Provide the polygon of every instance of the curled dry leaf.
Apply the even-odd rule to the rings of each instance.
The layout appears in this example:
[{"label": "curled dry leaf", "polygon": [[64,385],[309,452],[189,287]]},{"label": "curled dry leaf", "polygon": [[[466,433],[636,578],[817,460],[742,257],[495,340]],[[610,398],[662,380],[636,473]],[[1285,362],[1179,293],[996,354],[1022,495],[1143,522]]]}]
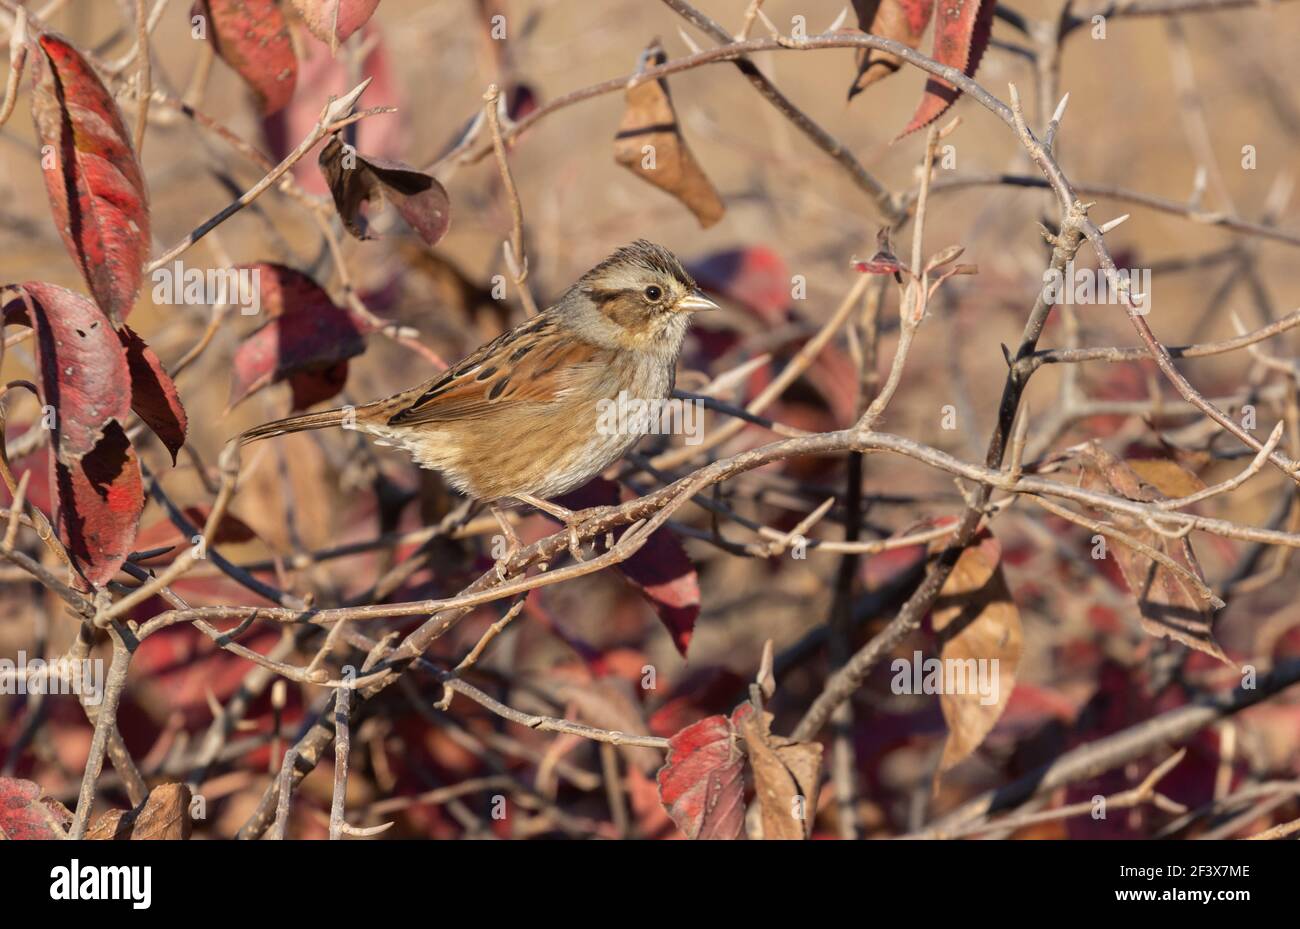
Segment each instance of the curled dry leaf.
[{"label": "curled dry leaf", "polygon": [[66,839],[66,831],[72,820],[72,815],[58,800],[42,796],[42,791],[39,785],[31,781],[4,777],[0,777],[0,839],[17,840],[40,839]]},{"label": "curled dry leaf", "polygon": [[[706,228],[717,222],[725,211],[723,202],[689,149],[681,132],[666,81],[654,79],[627,90],[625,112],[614,142],[614,153],[616,161],[657,187],[675,197],[692,211],[702,226]],[[657,39],[645,52],[643,59],[648,65],[660,65],[668,59]]]},{"label": "curled dry leaf", "polygon": [[[1113,555],[1115,563],[1136,603],[1142,628],[1151,635],[1169,638],[1227,662],[1227,657],[1213,638],[1214,604],[1204,599],[1191,581],[1145,553],[1112,536],[1105,540],[1107,556]],[[1086,448],[1081,458],[1083,486],[1144,503],[1166,498],[1154,485],[1145,482],[1129,464],[1115,457],[1095,443]],[[1188,538],[1174,538],[1160,534],[1133,519],[1107,514],[1115,526],[1148,547],[1165,555],[1202,581],[1204,577]],[[1158,479],[1172,489],[1193,485],[1184,478],[1174,483],[1166,471]]]},{"label": "curled dry leaf", "polygon": [[[941,775],[969,756],[984,740],[1006,708],[1014,686],[1022,648],[1022,633],[1019,611],[1010,593],[1001,565],[1001,546],[992,536],[986,533],[962,552],[942,588],[931,613],[932,626],[939,638],[941,662],[936,672],[943,675],[939,703],[948,728],[948,735],[934,782],[937,789]],[[901,673],[929,675],[929,668],[911,668]],[[940,551],[945,545],[939,541],[933,548]]]},{"label": "curled dry leaf", "polygon": [[740,837],[744,822],[744,753],[739,745],[736,723],[754,710],[747,702],[736,709],[731,719],[721,715],[709,716],[681,730],[670,738],[666,762],[657,773],[660,801],[680,830],[690,839],[736,839]]},{"label": "curled dry leaf", "polygon": [[375,208],[374,200],[388,199],[411,228],[431,247],[446,234],[450,223],[450,204],[447,192],[433,176],[399,162],[362,155],[335,134],[321,151],[318,161],[344,225],[353,236],[362,240],[372,238],[362,207]]},{"label": "curled dry leaf", "polygon": [[117,327],[129,313],[138,292],[150,241],[150,221],[145,181],[117,104],[87,61],[62,37],[45,33],[38,38],[33,60],[32,114],[42,151],[43,176],[56,227],[100,308]]},{"label": "curled dry leaf", "polygon": [[759,805],[763,839],[804,839],[809,837],[817,804],[823,748],[820,743],[794,741],[771,733],[772,714],[752,712],[752,706],[749,713],[733,717],[744,741],[753,772],[756,798]]},{"label": "curled dry leaf", "polygon": [[[853,6],[861,31],[901,42],[913,48],[918,45],[934,12],[935,0],[853,0]],[[848,96],[850,100],[872,84],[892,74],[902,67],[902,59],[893,53],[874,49],[859,49],[856,56],[857,74],[849,89]]]},{"label": "curled dry leaf", "polygon": [[190,788],[181,782],[156,786],[141,806],[133,810],[110,810],[101,815],[87,830],[86,838],[93,840],[182,840],[191,838],[192,822],[189,809],[191,795]]},{"label": "curled dry leaf", "polygon": [[296,86],[298,66],[286,20],[276,0],[196,0],[191,15],[204,15],[210,25],[206,33],[218,56],[240,76],[257,97],[262,116],[284,108],[292,99]]},{"label": "curled dry leaf", "polygon": [[231,408],[253,393],[273,383],[289,380],[293,388],[293,410],[333,397],[347,380],[347,359],[364,352],[366,326],[346,310],[335,305],[323,289],[304,273],[276,263],[251,266],[260,281],[262,306],[273,318],[247,338],[235,352],[229,403]]},{"label": "curled dry leaf", "polygon": [[379,0],[292,0],[293,5],[312,34],[333,48],[348,38],[369,20],[379,4]]}]

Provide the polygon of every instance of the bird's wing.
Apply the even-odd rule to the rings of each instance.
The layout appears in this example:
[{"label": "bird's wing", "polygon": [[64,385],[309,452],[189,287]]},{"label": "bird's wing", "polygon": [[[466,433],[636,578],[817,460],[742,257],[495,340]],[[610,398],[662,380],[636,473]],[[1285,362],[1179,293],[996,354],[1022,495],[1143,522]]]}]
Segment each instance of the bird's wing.
[{"label": "bird's wing", "polygon": [[555,402],[588,378],[600,375],[612,360],[609,351],[578,338],[557,334],[555,321],[539,316],[485,345],[436,378],[393,399],[394,412],[386,421],[393,426],[483,418],[505,405]]}]

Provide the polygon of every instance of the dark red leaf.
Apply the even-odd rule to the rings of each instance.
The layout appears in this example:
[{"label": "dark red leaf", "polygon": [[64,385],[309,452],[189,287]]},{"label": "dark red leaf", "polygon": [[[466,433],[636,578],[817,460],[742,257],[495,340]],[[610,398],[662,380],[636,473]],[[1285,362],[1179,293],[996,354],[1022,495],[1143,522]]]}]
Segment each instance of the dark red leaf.
[{"label": "dark red leaf", "polygon": [[[193,539],[186,535],[167,516],[142,529],[135,540],[136,552],[148,552],[163,548],[175,549],[193,544]],[[258,538],[253,529],[236,516],[226,512],[218,524],[214,535],[206,540],[208,545],[241,544]],[[201,530],[206,523],[211,508],[202,504],[184,507],[183,512],[192,525]],[[169,563],[177,552],[174,551],[149,558],[150,563]]]},{"label": "dark red leaf", "polygon": [[54,433],[58,459],[65,463],[75,462],[94,448],[109,422],[124,423],[130,411],[131,381],[127,361],[118,336],[93,303],[71,290],[41,282],[27,282],[15,287],[29,296],[32,312],[22,298],[10,301],[4,308],[4,324],[18,323],[34,327],[38,368],[42,401],[55,409]]},{"label": "dark red leaf", "polygon": [[125,326],[119,332],[129,369],[131,388],[131,406],[138,416],[159,438],[171,454],[174,464],[178,452],[185,442],[187,430],[187,417],[175,385],[156,355],[136,332]]},{"label": "dark red leaf", "polygon": [[256,95],[263,116],[278,111],[290,102],[295,90],[298,66],[286,20],[275,0],[196,0],[194,15],[206,13],[209,24],[208,37],[217,53],[240,76]]},{"label": "dark red leaf", "polygon": [[42,150],[43,174],[56,227],[100,307],[116,327],[129,314],[138,292],[150,241],[150,222],[144,178],[116,103],[91,67],[66,39],[45,33],[39,37],[39,51],[33,55],[33,118]]},{"label": "dark red leaf", "polygon": [[124,430],[115,420],[107,425],[98,444],[78,461],[66,463],[53,459],[52,483],[56,489],[55,525],[76,565],[90,583],[101,587],[112,578],[132,550],[144,502],[143,482],[138,461]]},{"label": "dark red leaf", "polygon": [[292,0],[294,6],[313,35],[325,43],[342,42],[371,18],[380,0]]},{"label": "dark red leaf", "polygon": [[[996,3],[991,0],[947,0],[938,4],[932,57],[940,63],[956,68],[968,76],[973,76],[991,37],[992,24]],[[898,139],[928,125],[946,112],[961,92],[946,80],[931,76],[927,81],[922,101]]]},{"label": "dark red leaf", "polygon": [[[685,656],[700,609],[700,594],[697,574],[676,533],[666,527],[661,527],[630,557],[617,565],[620,570],[651,604],[670,634],[679,652]],[[572,509],[581,509],[594,506],[611,506],[619,503],[618,485],[603,478],[595,478],[582,487],[559,498],[563,505]]]},{"label": "dark red leaf", "polygon": [[[230,407],[266,386],[306,374],[319,376],[294,383],[295,409],[299,400],[320,401],[334,395],[342,385],[339,363],[364,351],[364,326],[345,310],[335,305],[322,288],[304,274],[281,265],[261,264],[253,267],[260,280],[262,306],[273,318],[244,341],[234,355]],[[327,394],[325,385],[334,387]]]},{"label": "dark red leaf", "polygon": [[687,837],[693,839],[738,839],[744,824],[744,753],[739,746],[733,719],[741,719],[748,704],[742,704],[732,719],[719,715],[710,716],[682,730],[670,738],[667,760],[657,775],[661,803],[673,820]]},{"label": "dark red leaf", "polygon": [[12,840],[42,840],[66,838],[66,830],[72,820],[72,815],[60,802],[52,798],[43,798],[40,786],[31,781],[0,777],[0,837]]}]

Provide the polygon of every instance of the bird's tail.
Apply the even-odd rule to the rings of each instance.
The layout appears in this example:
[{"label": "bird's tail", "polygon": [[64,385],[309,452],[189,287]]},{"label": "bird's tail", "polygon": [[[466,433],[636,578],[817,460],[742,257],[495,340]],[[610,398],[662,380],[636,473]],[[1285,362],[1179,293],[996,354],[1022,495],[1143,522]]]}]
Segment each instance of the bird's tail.
[{"label": "bird's tail", "polygon": [[344,425],[346,421],[355,422],[356,408],[351,407],[328,410],[277,420],[254,427],[240,434],[238,438],[240,446],[262,439],[303,431]]}]

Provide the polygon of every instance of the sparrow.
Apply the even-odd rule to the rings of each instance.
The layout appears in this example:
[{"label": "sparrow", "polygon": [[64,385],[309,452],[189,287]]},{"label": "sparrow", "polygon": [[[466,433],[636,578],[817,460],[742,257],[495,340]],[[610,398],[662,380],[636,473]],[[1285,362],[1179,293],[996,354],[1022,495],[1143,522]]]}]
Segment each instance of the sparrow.
[{"label": "sparrow", "polygon": [[378,444],[404,448],[419,466],[440,472],[455,489],[487,504],[499,522],[513,552],[518,541],[500,509],[521,501],[553,516],[569,527],[571,553],[580,558],[573,512],[548,500],[583,485],[623,456],[649,428],[652,421],[631,419],[624,430],[598,429],[603,401],[618,402],[620,395],[646,401],[669,399],[673,389],[677,362],[693,313],[717,308],[670,251],[644,239],[620,248],[584,274],[552,305],[484,345],[433,378],[388,397],[354,407],[344,407],[277,420],[247,430],[238,437],[239,444],[300,431],[338,426],[368,433]]}]

